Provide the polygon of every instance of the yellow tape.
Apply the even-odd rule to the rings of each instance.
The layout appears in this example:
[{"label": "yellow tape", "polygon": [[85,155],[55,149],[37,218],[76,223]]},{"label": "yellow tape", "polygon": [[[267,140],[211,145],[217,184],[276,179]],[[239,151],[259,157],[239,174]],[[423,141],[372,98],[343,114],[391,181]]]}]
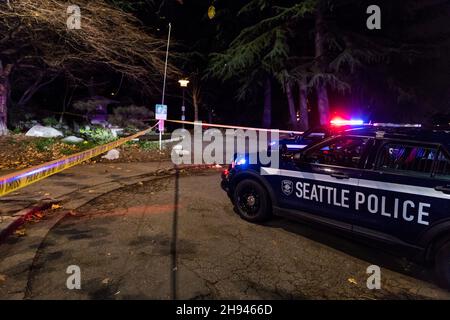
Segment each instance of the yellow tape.
[{"label": "yellow tape", "polygon": [[252,130],[257,131],[273,132],[293,134],[302,134],[305,132],[299,131],[294,131],[284,130],[274,129],[256,128],[252,127],[234,126],[228,125],[214,124],[199,122],[195,122],[179,120],[166,120],[164,121],[181,124],[199,125],[209,127],[227,128],[234,129]]},{"label": "yellow tape", "polygon": [[157,125],[155,125],[150,128],[142,131],[130,136],[120,139],[116,141],[87,150],[55,160],[36,166],[4,176],[0,177],[0,196],[3,196],[14,191],[22,188],[55,174],[74,166],[117,147],[127,142],[137,138],[151,131]]},{"label": "yellow tape", "polygon": [[[0,177],[0,196],[3,196],[14,191],[25,187],[31,184],[39,181],[90,159],[117,147],[127,142],[146,134],[159,124],[157,124],[148,129],[110,143],[81,152],[55,160],[14,173]],[[189,124],[223,128],[242,129],[272,132],[287,133],[302,134],[302,132],[273,129],[267,129],[247,127],[223,125],[196,122],[173,120],[165,120],[169,122]]]}]

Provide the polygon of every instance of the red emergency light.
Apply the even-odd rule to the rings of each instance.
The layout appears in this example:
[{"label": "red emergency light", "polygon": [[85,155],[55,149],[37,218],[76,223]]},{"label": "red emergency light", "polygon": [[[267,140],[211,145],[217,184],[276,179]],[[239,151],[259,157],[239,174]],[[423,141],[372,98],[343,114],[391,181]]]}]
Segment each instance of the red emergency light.
[{"label": "red emergency light", "polygon": [[334,117],[330,122],[331,125],[339,126],[354,125],[363,125],[364,123],[364,121],[359,119],[356,119],[346,120],[339,117]]}]

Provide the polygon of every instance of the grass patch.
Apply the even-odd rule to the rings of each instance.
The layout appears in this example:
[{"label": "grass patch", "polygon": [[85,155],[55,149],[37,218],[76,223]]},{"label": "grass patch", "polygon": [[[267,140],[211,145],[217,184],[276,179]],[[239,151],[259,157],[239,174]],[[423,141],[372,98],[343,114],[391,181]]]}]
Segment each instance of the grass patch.
[{"label": "grass patch", "polygon": [[138,144],[139,148],[145,151],[159,150],[159,142],[155,141],[139,141]]},{"label": "grass patch", "polygon": [[102,144],[101,143],[97,143],[93,141],[84,141],[83,143],[77,144],[77,146],[79,149],[79,151],[84,151],[98,146]]},{"label": "grass patch", "polygon": [[37,151],[42,152],[49,151],[53,145],[57,142],[55,139],[51,138],[40,138],[35,141],[34,140],[34,145]]}]

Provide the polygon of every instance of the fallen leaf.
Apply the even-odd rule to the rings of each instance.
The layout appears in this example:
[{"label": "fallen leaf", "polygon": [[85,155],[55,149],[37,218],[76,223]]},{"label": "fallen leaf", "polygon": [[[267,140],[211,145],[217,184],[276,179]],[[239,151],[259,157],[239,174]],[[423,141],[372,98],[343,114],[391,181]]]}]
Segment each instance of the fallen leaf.
[{"label": "fallen leaf", "polygon": [[353,284],[357,284],[357,281],[353,278],[348,278],[348,282],[352,283]]},{"label": "fallen leaf", "polygon": [[61,208],[62,207],[58,204],[52,204],[51,209],[54,210]]},{"label": "fallen leaf", "polygon": [[21,236],[25,236],[26,232],[25,228],[20,228],[16,230],[15,230],[14,234],[21,237]]},{"label": "fallen leaf", "polygon": [[35,218],[36,218],[40,219],[44,216],[42,212],[37,212],[33,214]]}]

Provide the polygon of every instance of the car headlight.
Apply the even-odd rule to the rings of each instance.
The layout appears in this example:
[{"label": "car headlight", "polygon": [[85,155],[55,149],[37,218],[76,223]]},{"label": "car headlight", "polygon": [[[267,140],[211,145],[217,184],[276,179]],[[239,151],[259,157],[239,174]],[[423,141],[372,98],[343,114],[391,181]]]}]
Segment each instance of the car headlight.
[{"label": "car headlight", "polygon": [[236,167],[237,166],[242,166],[246,164],[247,164],[247,160],[245,156],[241,155],[239,155],[235,157],[235,158],[232,162],[232,168]]}]

